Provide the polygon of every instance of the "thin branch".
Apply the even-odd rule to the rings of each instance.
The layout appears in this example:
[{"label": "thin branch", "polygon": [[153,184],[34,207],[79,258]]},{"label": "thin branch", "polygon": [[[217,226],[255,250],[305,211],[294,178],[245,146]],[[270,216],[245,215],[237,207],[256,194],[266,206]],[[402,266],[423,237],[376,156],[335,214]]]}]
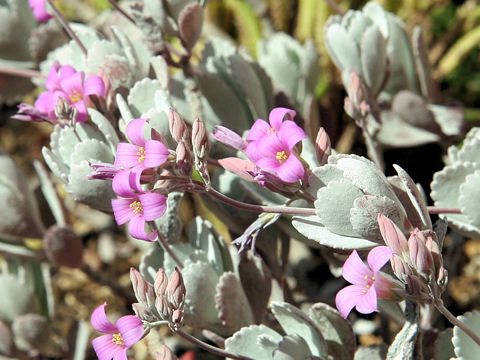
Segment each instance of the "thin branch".
[{"label": "thin branch", "polygon": [[121,8],[119,6],[115,0],[108,0],[111,5],[121,14],[132,23],[135,25],[136,24],[134,19],[127,13]]},{"label": "thin branch", "polygon": [[159,233],[157,229],[158,239],[158,241],[164,251],[173,259],[177,266],[181,269],[183,269],[183,265],[182,263],[175,253],[174,253],[165,239],[162,234]]},{"label": "thin branch", "polygon": [[75,41],[85,56],[87,56],[88,52],[86,48],[77,36],[73,30],[70,26],[68,22],[58,9],[57,9],[52,0],[47,0],[48,3],[53,10],[54,13],[57,19],[61,24],[70,37],[72,39]]},{"label": "thin branch", "polygon": [[346,12],[334,1],[336,0],[325,0],[332,9],[338,14],[344,16]]},{"label": "thin branch", "polygon": [[460,208],[446,207],[441,208],[443,207],[428,206],[427,209],[430,214],[442,214],[446,213],[453,214],[461,214],[462,212]]},{"label": "thin branch", "polygon": [[5,67],[0,67],[0,73],[15,76],[27,78],[44,78],[45,76],[40,72],[35,70],[25,69],[17,69]]}]

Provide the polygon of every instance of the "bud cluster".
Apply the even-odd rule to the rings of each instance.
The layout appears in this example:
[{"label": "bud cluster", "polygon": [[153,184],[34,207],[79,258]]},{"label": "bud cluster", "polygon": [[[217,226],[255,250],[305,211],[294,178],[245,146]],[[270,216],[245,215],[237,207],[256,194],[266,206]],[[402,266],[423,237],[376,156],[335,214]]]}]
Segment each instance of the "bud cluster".
[{"label": "bud cluster", "polygon": [[149,283],[136,269],[131,268],[130,275],[133,287],[138,303],[132,304],[133,310],[139,318],[145,321],[152,322],[161,320],[168,321],[170,327],[174,330],[178,330],[181,326],[183,322],[184,313],[183,311],[185,300],[186,291],[182,275],[176,267],[169,280],[165,273],[164,268],[160,268],[155,277],[154,284]]},{"label": "bud cluster", "polygon": [[370,108],[367,102],[368,94],[367,90],[361,80],[359,76],[355,71],[350,71],[350,80],[348,88],[346,89],[348,95],[344,101],[344,108],[346,113],[355,120],[361,119],[366,117],[370,111]]}]

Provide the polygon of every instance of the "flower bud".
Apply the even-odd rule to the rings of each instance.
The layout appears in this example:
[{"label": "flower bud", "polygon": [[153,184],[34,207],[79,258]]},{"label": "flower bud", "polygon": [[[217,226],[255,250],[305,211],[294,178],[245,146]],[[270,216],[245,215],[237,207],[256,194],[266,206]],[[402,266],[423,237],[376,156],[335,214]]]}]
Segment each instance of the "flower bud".
[{"label": "flower bud", "polygon": [[419,276],[415,275],[409,275],[406,280],[407,284],[407,289],[409,294],[417,299],[422,302],[430,302],[431,298],[429,290],[425,283]]},{"label": "flower bud", "polygon": [[195,156],[200,160],[205,160],[209,154],[210,148],[207,131],[203,122],[203,121],[198,118],[196,118],[192,126],[192,143]]},{"label": "flower bud", "polygon": [[58,97],[56,105],[54,110],[56,117],[57,117],[59,122],[63,123],[74,124],[76,121],[78,117],[78,111],[76,107],[74,106],[70,106],[70,105],[65,98],[62,97]]},{"label": "flower bud", "polygon": [[139,303],[132,303],[132,308],[136,316],[142,320],[146,321],[151,322],[158,320],[151,312],[147,310],[147,309],[143,304]]},{"label": "flower bud", "polygon": [[218,141],[237,150],[241,151],[245,151],[248,144],[246,140],[233,131],[223,126],[216,126],[213,132],[213,137]]},{"label": "flower bud", "polygon": [[442,292],[444,291],[448,282],[448,272],[443,266],[439,268],[437,278],[437,285],[441,288]]},{"label": "flower bud", "polygon": [[425,244],[428,250],[431,254],[433,259],[435,269],[440,269],[443,265],[443,260],[440,249],[438,243],[436,235],[433,231],[423,231],[426,236],[426,240]]},{"label": "flower bud", "polygon": [[168,115],[170,132],[173,138],[176,142],[185,141],[189,141],[189,133],[188,128],[185,122],[177,112],[171,107]]},{"label": "flower bud", "polygon": [[366,90],[359,76],[355,71],[350,71],[350,80],[349,85],[347,89],[347,93],[353,104],[356,108],[360,108],[360,104],[366,99]]},{"label": "flower bud", "polygon": [[420,274],[427,276],[434,271],[433,264],[433,259],[431,254],[426,247],[423,236],[419,230],[415,229],[411,234],[408,240],[408,246],[410,259],[413,265]]},{"label": "flower bud", "polygon": [[407,276],[412,274],[412,271],[408,265],[403,259],[403,258],[395,254],[394,253],[391,259],[391,264],[393,271],[397,278],[404,282]]},{"label": "flower bud", "polygon": [[170,321],[172,312],[172,309],[170,308],[166,298],[164,294],[158,294],[155,301],[155,307],[161,318],[164,320]]},{"label": "flower bud", "polygon": [[75,234],[71,228],[54,225],[48,229],[43,238],[45,252],[49,260],[54,264],[58,266],[65,266],[73,268],[80,268],[82,265],[83,244],[81,238]]},{"label": "flower bud", "polygon": [[156,360],[176,360],[178,359],[175,355],[166,345],[162,345],[161,351],[156,354]]},{"label": "flower bud", "polygon": [[193,158],[191,151],[187,148],[185,143],[182,139],[178,144],[176,148],[176,161],[177,169],[182,175],[186,176],[190,176],[191,172],[192,172]]},{"label": "flower bud", "polygon": [[176,267],[174,271],[171,275],[167,286],[165,291],[169,301],[171,305],[174,309],[180,309],[183,307],[184,303],[186,290],[184,285],[183,278],[181,274]]},{"label": "flower bud", "polygon": [[404,254],[408,254],[408,244],[407,240],[405,236],[398,226],[394,223],[387,217],[378,212],[377,219],[379,227],[382,237],[389,248],[390,247],[394,253],[400,256],[404,256]]},{"label": "flower bud", "polygon": [[163,268],[160,268],[157,273],[155,277],[154,283],[154,287],[156,295],[162,294],[163,295],[168,284],[168,279]]},{"label": "flower bud", "polygon": [[323,127],[321,127],[318,132],[317,135],[315,142],[315,146],[317,159],[320,165],[323,165],[327,163],[328,156],[331,154],[331,143],[330,139],[328,135]]},{"label": "flower bud", "polygon": [[134,291],[136,297],[138,301],[148,309],[155,303],[155,293],[152,284],[148,283],[142,275],[136,269],[132,267],[130,270],[130,277]]},{"label": "flower bud", "polygon": [[173,311],[171,319],[171,324],[168,325],[173,326],[174,330],[175,330],[181,327],[181,326],[183,322],[184,314],[185,313],[181,310],[178,309]]}]

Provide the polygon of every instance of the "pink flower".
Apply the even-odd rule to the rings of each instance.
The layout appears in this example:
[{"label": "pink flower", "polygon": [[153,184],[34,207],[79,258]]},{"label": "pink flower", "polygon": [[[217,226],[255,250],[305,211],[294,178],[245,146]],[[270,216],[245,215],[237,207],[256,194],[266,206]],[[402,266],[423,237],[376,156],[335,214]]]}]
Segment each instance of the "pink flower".
[{"label": "pink flower", "polygon": [[33,14],[37,21],[42,22],[46,22],[50,19],[54,17],[46,11],[46,0],[29,0],[29,5],[32,10]]},{"label": "pink flower", "polygon": [[127,360],[127,350],[142,338],[144,331],[142,322],[138,317],[131,315],[124,316],[118,319],[115,324],[111,323],[108,319],[105,313],[106,302],[95,309],[91,316],[91,324],[95,330],[107,334],[97,337],[92,340],[92,344],[99,360]]},{"label": "pink flower", "polygon": [[84,72],[78,72],[70,65],[61,66],[56,61],[52,66],[46,81],[46,87],[48,91],[41,93],[35,103],[35,107],[41,112],[53,119],[56,119],[55,110],[56,105],[59,98],[64,98],[67,102],[78,110],[78,116],[77,121],[82,122],[86,121],[87,117],[87,107],[92,105],[87,95],[92,95],[105,96],[105,85],[103,81],[99,76],[93,75],[86,78]]},{"label": "pink flower", "polygon": [[162,216],[166,210],[166,197],[160,194],[154,192],[150,192],[138,194],[133,193],[130,189],[127,184],[124,188],[118,189],[121,196],[125,196],[125,198],[112,199],[112,207],[115,219],[118,225],[122,225],[129,222],[128,230],[133,238],[149,241],[155,241],[157,234],[156,230],[147,234],[145,230],[146,221],[152,221]]},{"label": "pink flower", "polygon": [[303,165],[295,153],[294,149],[295,145],[306,137],[305,132],[291,120],[283,120],[287,116],[293,118],[295,115],[295,111],[284,108],[275,108],[270,113],[269,118],[270,124],[261,119],[257,120],[252,127],[247,137],[248,144],[246,149],[246,153],[250,160],[256,163],[257,168],[274,171],[281,180],[287,183],[293,183],[299,180],[303,177],[305,170]]},{"label": "pink flower", "polygon": [[353,285],[348,286],[338,292],[335,299],[337,308],[345,319],[348,315],[354,306],[358,312],[365,314],[371,313],[377,310],[377,298],[390,298],[393,283],[378,273],[381,268],[388,262],[394,252],[386,246],[378,246],[370,251],[367,258],[368,266],[364,264],[356,251],[353,251],[344,264],[342,273],[343,277]]}]

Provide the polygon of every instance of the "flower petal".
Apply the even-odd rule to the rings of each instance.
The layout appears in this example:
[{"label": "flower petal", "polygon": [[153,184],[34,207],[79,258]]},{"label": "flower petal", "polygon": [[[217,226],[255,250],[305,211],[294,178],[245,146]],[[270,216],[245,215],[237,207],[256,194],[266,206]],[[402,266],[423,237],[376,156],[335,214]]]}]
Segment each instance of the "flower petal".
[{"label": "flower petal", "polygon": [[290,152],[286,143],[282,142],[275,132],[271,132],[262,138],[262,140],[258,142],[259,144],[258,152],[261,154],[261,157],[275,157],[277,153],[281,151],[285,151]]},{"label": "flower petal", "polygon": [[263,157],[257,161],[256,164],[257,167],[262,170],[263,169],[276,171],[279,168],[280,164],[278,160],[274,157]]},{"label": "flower petal", "polygon": [[133,210],[130,206],[135,199],[112,199],[112,207],[114,214],[115,220],[118,225],[122,225],[131,220],[134,216]]},{"label": "flower petal", "polygon": [[[115,193],[120,196],[126,198],[133,198],[138,195],[132,190],[141,190],[139,181],[140,177],[137,173],[129,170],[124,170],[120,171],[114,175],[112,183],[112,188]],[[136,183],[138,178],[138,184]]]},{"label": "flower petal", "polygon": [[156,231],[147,234],[145,230],[145,218],[141,215],[138,214],[133,217],[130,221],[128,228],[129,232],[131,236],[137,239],[148,241],[154,241],[156,237]]},{"label": "flower petal", "polygon": [[52,92],[48,91],[49,92],[42,92],[37,99],[34,104],[35,108],[41,112],[47,114],[49,114],[55,107],[56,103]]},{"label": "flower petal", "polygon": [[298,158],[294,154],[290,154],[286,161],[282,164],[276,169],[278,176],[281,180],[287,183],[293,183],[303,178],[305,171],[304,167]]},{"label": "flower petal", "polygon": [[94,349],[99,360],[111,360],[116,353],[117,353],[120,348],[121,350],[123,346],[115,344],[112,340],[112,335],[111,334],[107,335],[103,335],[96,338],[92,340],[92,345]]},{"label": "flower petal", "polygon": [[115,160],[114,165],[118,166],[122,166],[126,168],[131,168],[139,164],[140,155],[136,154],[139,152],[139,146],[127,143],[121,143],[117,144],[117,151]]},{"label": "flower petal", "polygon": [[364,263],[359,256],[355,249],[349,257],[348,257],[343,266],[342,272],[342,276],[349,282],[356,285],[362,285],[362,286],[366,283],[365,278],[366,276],[370,277],[374,275],[373,271],[366,265]]},{"label": "flower petal", "polygon": [[355,285],[350,285],[340,290],[337,294],[335,300],[336,306],[340,313],[346,319],[353,308],[355,307],[359,298],[364,295],[362,287]]},{"label": "flower petal", "polygon": [[60,79],[60,86],[62,90],[66,92],[69,96],[79,94],[83,97],[83,84],[84,72],[77,72],[68,76],[65,75],[61,68],[59,77]]},{"label": "flower petal", "polygon": [[295,117],[296,113],[294,110],[286,108],[280,107],[279,107],[272,109],[269,115],[269,121],[272,127],[276,129],[278,131],[283,126],[283,122],[286,117],[290,119],[292,119]]},{"label": "flower petal", "polygon": [[379,246],[372,249],[368,254],[367,261],[374,274],[375,274],[389,261],[393,254],[393,251],[389,247],[385,246]]},{"label": "flower petal", "polygon": [[356,310],[361,313],[366,314],[368,314],[377,311],[377,296],[376,291],[374,286],[372,286],[366,293],[361,295],[362,296],[357,296],[357,301]]},{"label": "flower petal", "polygon": [[58,74],[57,81],[57,88],[60,89],[60,81],[62,81],[64,79],[72,77],[73,75],[77,73],[77,72],[73,66],[69,65],[65,65],[63,66],[59,66],[58,69],[57,76]]},{"label": "flower petal", "polygon": [[147,121],[148,120],[142,118],[138,118],[130,121],[127,125],[126,131],[128,136],[129,140],[136,145],[140,146],[144,146],[145,144],[144,129],[144,125]]},{"label": "flower petal", "polygon": [[151,192],[152,193],[147,193],[139,195],[139,199],[142,205],[144,216],[146,221],[152,221],[162,216],[165,212],[167,207],[166,204],[166,197],[162,195],[157,193]]},{"label": "flower petal", "polygon": [[129,315],[121,317],[117,320],[116,325],[123,339],[124,344],[127,348],[133,345],[141,339],[144,333],[143,322],[137,317],[133,315]]},{"label": "flower petal", "polygon": [[91,319],[91,323],[94,329],[97,331],[108,334],[113,334],[119,332],[116,326],[108,320],[105,312],[105,308],[107,305],[106,301],[105,303],[99,306],[92,312]]},{"label": "flower petal", "polygon": [[105,85],[101,77],[100,77],[96,75],[92,75],[88,77],[87,77],[84,83],[84,96],[91,95],[105,96]]},{"label": "flower petal", "polygon": [[257,119],[251,128],[246,138],[247,141],[256,141],[260,139],[267,134],[267,133],[271,128],[270,124],[268,124],[265,120],[261,119]]},{"label": "flower petal", "polygon": [[58,89],[59,89],[59,84],[58,71],[60,68],[59,62],[55,61],[52,65],[46,80],[46,88],[51,91]]},{"label": "flower petal", "polygon": [[306,138],[307,136],[303,129],[292,121],[288,120],[283,123],[281,128],[277,134],[281,141],[286,144],[290,150],[299,142]]},{"label": "flower petal", "polygon": [[76,101],[73,105],[78,111],[77,122],[85,122],[87,119],[88,118],[87,107],[84,101],[82,100],[77,102]]},{"label": "flower petal", "polygon": [[143,162],[146,168],[151,168],[159,166],[165,163],[169,155],[168,148],[160,141],[152,140],[148,140],[145,144],[145,158]]},{"label": "flower petal", "polygon": [[127,348],[125,347],[121,347],[123,348],[119,348],[117,352],[114,354],[113,359],[114,360],[128,360],[127,354]]}]

